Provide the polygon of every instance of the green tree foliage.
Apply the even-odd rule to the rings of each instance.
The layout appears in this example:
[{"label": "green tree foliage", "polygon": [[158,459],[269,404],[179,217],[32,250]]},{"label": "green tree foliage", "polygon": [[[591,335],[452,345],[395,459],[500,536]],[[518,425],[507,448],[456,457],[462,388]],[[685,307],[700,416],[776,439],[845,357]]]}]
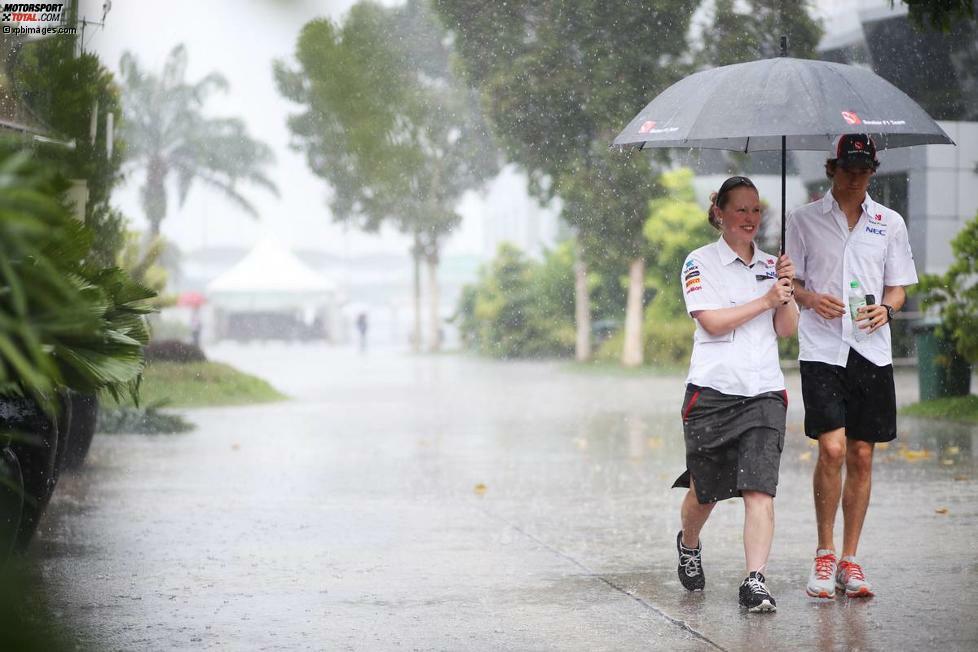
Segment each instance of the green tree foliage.
[{"label": "green tree foliage", "polygon": [[[687,58],[686,32],[697,3],[691,0],[668,0],[660,2],[612,3],[593,0],[487,3],[476,0],[433,0],[436,7],[456,37],[456,46],[469,79],[480,91],[491,122],[510,159],[528,171],[534,193],[544,201],[557,194],[564,202],[563,218],[577,229],[583,257],[590,265],[628,261],[622,272],[640,267],[641,230],[649,200],[657,195],[651,157],[608,152],[607,146],[626,121],[650,99],[689,70],[682,62]],[[640,326],[640,302],[629,301],[625,322]],[[640,350],[640,331],[630,331],[631,351]],[[633,365],[637,360],[631,354],[625,362]]]},{"label": "green tree foliage", "polygon": [[128,148],[128,161],[145,172],[145,181],[141,189],[141,198],[152,236],[159,235],[161,223],[168,214],[168,187],[174,183],[179,204],[183,204],[194,181],[215,189],[230,201],[251,215],[258,216],[255,209],[238,188],[240,181],[257,185],[277,194],[277,189],[264,170],[275,160],[271,148],[250,137],[243,122],[237,118],[208,118],[201,113],[213,92],[229,90],[226,79],[218,73],[211,73],[195,83],[186,82],[187,55],[185,47],[180,44],[169,53],[161,75],[156,75],[142,69],[134,56],[126,52],[119,63],[124,91],[124,113],[123,132]]},{"label": "green tree foliage", "polygon": [[[908,7],[910,20],[922,28],[929,24],[932,28],[946,32],[950,31],[956,22],[976,19],[976,4],[974,0],[900,0]],[[895,4],[895,0],[890,0],[891,7]]]},{"label": "green tree foliage", "polygon": [[[102,65],[98,57],[90,52],[75,56],[73,38],[51,38],[25,44],[11,68],[14,84],[18,94],[39,122],[53,137],[75,143],[73,148],[50,144],[38,145],[38,156],[54,165],[58,171],[67,178],[85,180],[89,195],[85,210],[85,224],[97,234],[89,256],[97,265],[110,266],[124,239],[125,219],[109,205],[112,189],[121,178],[121,168],[125,153],[125,143],[117,136],[113,138],[112,157],[108,156],[106,118],[109,113],[121,118],[120,94],[112,73]],[[91,118],[97,107],[97,137],[92,141],[90,132]]]},{"label": "green tree foliage", "polygon": [[679,168],[662,174],[660,182],[666,190],[666,196],[650,201],[648,215],[643,230],[646,243],[655,253],[647,272],[647,282],[655,291],[655,297],[648,312],[662,319],[687,318],[682,289],[681,271],[684,260],[690,252],[717,239],[719,233],[709,224],[705,208],[697,203],[693,186],[693,172],[687,168]]},{"label": "green tree foliage", "polygon": [[[477,97],[457,78],[450,64],[451,51],[448,36],[423,0],[411,0],[402,6],[389,9],[367,1],[356,4],[341,26],[327,19],[314,19],[303,28],[296,47],[296,69],[277,61],[274,74],[281,93],[302,107],[302,112],[288,118],[296,147],[305,152],[310,169],[328,182],[332,190],[330,205],[334,218],[373,231],[388,223],[414,237],[413,256],[427,260],[430,279],[434,279],[442,243],[462,219],[455,209],[464,192],[477,188],[498,170],[496,154],[478,106]],[[437,288],[432,284],[432,304],[437,303]],[[437,332],[432,335],[432,348],[437,348]],[[433,306],[432,328],[438,329]]]},{"label": "green tree foliage", "polygon": [[456,317],[463,341],[467,347],[493,357],[512,358],[567,356],[573,352],[575,339],[574,326],[574,256],[572,243],[568,242],[547,253],[542,263],[531,261],[513,245],[502,244],[495,258],[481,273],[478,283],[464,287]]},{"label": "green tree foliage", "polygon": [[780,56],[780,36],[788,36],[788,56],[800,58],[816,58],[816,48],[822,34],[821,26],[810,16],[811,0],[788,2],[781,0],[715,0],[712,23],[703,33],[703,46],[698,55],[701,65],[718,66]]},{"label": "green tree foliage", "polygon": [[974,283],[978,275],[978,214],[955,237],[951,243],[954,259],[946,273],[942,275],[924,274],[912,292],[922,298],[922,307],[926,309],[933,308],[939,312],[941,319],[940,329],[944,335],[953,339],[960,354],[971,363],[978,362],[978,283]]},{"label": "green tree foliage", "polygon": [[[682,290],[680,273],[684,259],[691,251],[716,239],[719,234],[709,225],[705,209],[697,203],[693,186],[693,172],[687,168],[679,168],[662,174],[659,181],[666,194],[649,202],[643,228],[644,245],[649,251],[645,282],[653,297],[644,314],[644,347],[652,364],[671,364],[687,362],[692,348],[693,323],[686,313]],[[622,344],[621,337],[609,339],[602,349],[600,356],[606,359],[617,356]]]},{"label": "green tree foliage", "polygon": [[[402,228],[410,233],[417,224],[424,230],[447,231],[439,223],[449,218],[453,227],[458,218],[451,209],[462,194],[496,172],[494,153],[473,96],[452,72],[446,34],[423,2],[413,0],[402,7],[389,9],[366,1],[354,6],[342,26],[327,19],[314,19],[303,28],[296,47],[297,69],[277,61],[274,72],[281,93],[304,108],[303,112],[288,118],[297,148],[305,152],[310,168],[329,183],[333,191],[330,207],[336,220],[353,222],[369,231],[392,219],[403,221]],[[442,214],[432,214],[433,204]]]},{"label": "green tree foliage", "polygon": [[52,390],[63,385],[87,394],[104,388],[115,394],[127,386],[135,394],[143,365],[143,347],[149,339],[144,315],[152,310],[146,302],[154,293],[136,284],[118,268],[102,268],[86,262],[94,233],[72,217],[57,199],[58,189],[46,171],[28,163],[23,155],[0,160],[0,283],[5,289],[0,295],[0,394],[28,394],[51,410]]}]

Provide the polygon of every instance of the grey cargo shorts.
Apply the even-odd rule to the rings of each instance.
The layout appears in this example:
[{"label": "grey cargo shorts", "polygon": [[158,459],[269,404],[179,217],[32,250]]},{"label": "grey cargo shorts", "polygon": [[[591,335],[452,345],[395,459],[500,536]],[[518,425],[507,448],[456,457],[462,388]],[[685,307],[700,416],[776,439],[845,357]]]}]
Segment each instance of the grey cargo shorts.
[{"label": "grey cargo shorts", "polygon": [[690,476],[694,479],[697,499],[700,504],[707,504],[742,495],[743,490],[760,491],[772,496],[776,495],[781,454],[784,445],[787,398],[785,390],[767,392],[751,397],[724,394],[713,389],[688,384],[682,410],[687,470],[674,482],[673,487],[690,487]]}]

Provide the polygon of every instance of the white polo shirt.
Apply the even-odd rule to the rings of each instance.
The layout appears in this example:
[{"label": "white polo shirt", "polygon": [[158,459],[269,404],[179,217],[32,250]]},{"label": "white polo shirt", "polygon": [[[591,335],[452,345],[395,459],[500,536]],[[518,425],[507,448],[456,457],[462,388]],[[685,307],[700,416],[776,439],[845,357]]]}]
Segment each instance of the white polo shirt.
[{"label": "white polo shirt", "polygon": [[[850,234],[846,216],[829,191],[823,198],[792,211],[786,227],[786,251],[794,263],[797,279],[805,281],[806,289],[838,297],[848,306],[848,289],[852,280],[858,280],[862,293],[874,295],[876,303],[882,303],[884,286],[904,286],[916,284],[917,277],[905,222],[898,213],[875,202],[867,195],[862,205],[862,214]],[[840,366],[846,366],[850,348],[878,366],[892,364],[890,327],[888,323],[859,343],[855,340],[852,321],[848,314],[840,318],[828,320],[820,316],[813,310],[802,310],[799,322],[800,360],[823,362]]]},{"label": "white polo shirt", "polygon": [[[696,319],[694,342],[687,382],[714,389],[725,394],[744,396],[753,396],[769,391],[783,391],[785,385],[779,362],[777,339],[773,322],[773,310],[767,310],[724,336],[711,336]],[[765,294],[776,280],[776,257],[755,248],[753,259],[747,266],[721,237],[718,241],[695,250],[685,260],[681,276],[687,312],[726,308],[746,303]]]}]

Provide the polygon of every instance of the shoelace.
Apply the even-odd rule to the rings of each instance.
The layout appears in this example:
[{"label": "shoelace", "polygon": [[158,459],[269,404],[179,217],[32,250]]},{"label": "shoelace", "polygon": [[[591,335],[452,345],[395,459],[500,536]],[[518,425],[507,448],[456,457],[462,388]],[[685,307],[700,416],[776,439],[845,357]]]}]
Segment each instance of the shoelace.
[{"label": "shoelace", "polygon": [[846,574],[847,580],[852,579],[863,581],[866,580],[860,565],[858,563],[842,561],[839,565],[841,570],[843,570]]},{"label": "shoelace", "polygon": [[815,573],[818,579],[823,580],[831,579],[833,571],[833,567],[836,561],[834,555],[823,555],[823,556],[815,558]]},{"label": "shoelace", "polygon": [[770,595],[765,586],[760,580],[755,577],[747,577],[746,583],[750,591],[754,594]]},{"label": "shoelace", "polygon": [[684,568],[685,572],[688,577],[694,577],[700,574],[700,570],[701,558],[698,550],[688,553],[681,550],[680,553],[680,563]]}]

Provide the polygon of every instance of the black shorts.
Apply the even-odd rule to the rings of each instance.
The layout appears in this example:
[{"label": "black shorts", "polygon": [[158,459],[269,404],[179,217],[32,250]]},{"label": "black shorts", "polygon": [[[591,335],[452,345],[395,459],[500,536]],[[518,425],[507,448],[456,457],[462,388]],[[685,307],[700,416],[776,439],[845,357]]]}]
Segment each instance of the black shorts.
[{"label": "black shorts", "polygon": [[787,396],[784,391],[768,392],[751,397],[724,394],[715,390],[690,384],[686,390],[682,413],[683,418],[687,469],[674,483],[672,487],[690,487],[690,476],[695,482],[697,501],[702,505],[742,495],[743,490],[761,491],[774,497],[778,483],[780,459],[784,444]]},{"label": "black shorts", "polygon": [[847,438],[875,443],[892,441],[896,436],[896,407],[893,365],[877,366],[851,348],[846,367],[812,361],[800,361],[803,400],[805,411],[805,434],[816,440],[822,433],[840,428],[845,428]]}]

